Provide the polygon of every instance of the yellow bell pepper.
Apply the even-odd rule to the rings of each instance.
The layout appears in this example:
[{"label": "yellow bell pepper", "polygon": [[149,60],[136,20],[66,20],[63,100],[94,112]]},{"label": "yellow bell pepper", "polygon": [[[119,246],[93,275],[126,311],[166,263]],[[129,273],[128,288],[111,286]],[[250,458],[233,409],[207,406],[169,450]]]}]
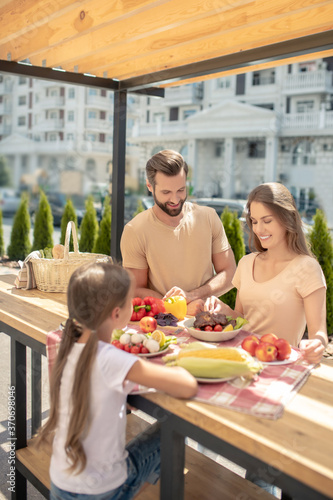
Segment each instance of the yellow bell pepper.
[{"label": "yellow bell pepper", "polygon": [[186,299],[182,296],[173,296],[164,300],[164,304],[166,312],[169,313],[173,314],[178,320],[182,320],[185,318],[187,311],[187,304]]}]

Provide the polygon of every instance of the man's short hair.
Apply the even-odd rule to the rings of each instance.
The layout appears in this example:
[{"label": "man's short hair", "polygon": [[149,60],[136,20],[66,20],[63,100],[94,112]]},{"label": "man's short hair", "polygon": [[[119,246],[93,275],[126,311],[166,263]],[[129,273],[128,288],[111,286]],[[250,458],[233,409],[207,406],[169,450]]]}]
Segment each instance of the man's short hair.
[{"label": "man's short hair", "polygon": [[171,150],[164,150],[157,153],[151,157],[148,161],[146,165],[146,173],[148,181],[154,188],[156,183],[155,181],[156,173],[160,172],[168,176],[174,176],[180,173],[183,168],[187,177],[188,171],[188,166],[181,154],[175,151]]}]

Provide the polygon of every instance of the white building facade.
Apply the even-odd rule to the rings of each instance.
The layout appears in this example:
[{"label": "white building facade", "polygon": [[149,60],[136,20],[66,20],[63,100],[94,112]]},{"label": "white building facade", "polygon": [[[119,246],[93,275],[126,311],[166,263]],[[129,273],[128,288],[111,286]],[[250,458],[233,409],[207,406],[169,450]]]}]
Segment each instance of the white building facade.
[{"label": "white building facade", "polygon": [[[329,223],[333,228],[333,57],[242,74],[166,89],[165,99],[128,94],[126,169],[126,188],[135,190],[145,185],[145,167],[147,159],[162,149],[174,149],[183,154],[190,167],[190,192],[197,196],[218,196],[226,198],[246,198],[251,189],[262,182],[281,181],[293,192],[301,211],[309,210],[318,205],[324,209]],[[44,185],[50,190],[87,194],[94,184],[109,184],[112,167],[113,124],[113,92],[105,90],[0,74],[0,155],[5,156],[10,167],[13,187]]]},{"label": "white building facade", "polygon": [[331,227],[333,227],[333,58],[318,60],[222,78],[175,88],[167,88],[165,99],[142,98],[140,117],[133,129],[133,141],[140,146],[140,168],[144,171],[145,163],[150,156],[161,149],[175,149],[184,155],[191,169],[191,189],[196,196],[218,196],[228,198],[246,198],[250,190],[262,182],[279,181],[286,185],[294,194],[301,212],[319,205],[324,209]]},{"label": "white building facade", "polygon": [[[49,190],[60,191],[67,193],[88,193],[94,184],[109,183],[112,166],[113,128],[113,92],[102,89],[82,87],[66,84],[4,74],[0,74],[0,155],[5,156],[11,172],[12,186],[32,189],[41,184]],[[128,123],[132,124],[131,106],[129,106]],[[132,159],[130,148],[128,159],[129,170]],[[130,96],[129,103],[133,102],[134,98]]]}]

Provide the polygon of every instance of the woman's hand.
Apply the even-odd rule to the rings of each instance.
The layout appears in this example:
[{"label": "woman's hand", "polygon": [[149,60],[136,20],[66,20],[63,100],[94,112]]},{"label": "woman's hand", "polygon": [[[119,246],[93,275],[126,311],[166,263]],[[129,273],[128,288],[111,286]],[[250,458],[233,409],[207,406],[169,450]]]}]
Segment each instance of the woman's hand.
[{"label": "woman's hand", "polygon": [[204,306],[204,310],[208,311],[212,313],[220,312],[225,313],[223,309],[226,305],[215,296],[211,296],[206,299]]},{"label": "woman's hand", "polygon": [[315,339],[305,339],[300,341],[299,347],[303,355],[305,360],[310,363],[315,364],[320,363],[322,357],[325,350],[325,347],[319,338]]}]

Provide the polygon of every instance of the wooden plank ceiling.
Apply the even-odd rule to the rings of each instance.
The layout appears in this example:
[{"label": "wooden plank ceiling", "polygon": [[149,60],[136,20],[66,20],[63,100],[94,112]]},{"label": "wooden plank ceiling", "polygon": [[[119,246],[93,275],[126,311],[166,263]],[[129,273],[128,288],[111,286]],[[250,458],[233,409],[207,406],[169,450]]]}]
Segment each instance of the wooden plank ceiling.
[{"label": "wooden plank ceiling", "polygon": [[257,68],[284,63],[301,58],[325,57],[333,55],[333,0],[86,0],[79,1],[67,0],[2,0],[0,4],[0,60],[20,62],[28,60],[34,67],[61,68],[68,72],[93,75],[118,81],[119,88],[138,88],[150,85],[178,85],[184,80],[189,81],[196,77],[216,76],[222,72],[243,72],[255,63]]}]

